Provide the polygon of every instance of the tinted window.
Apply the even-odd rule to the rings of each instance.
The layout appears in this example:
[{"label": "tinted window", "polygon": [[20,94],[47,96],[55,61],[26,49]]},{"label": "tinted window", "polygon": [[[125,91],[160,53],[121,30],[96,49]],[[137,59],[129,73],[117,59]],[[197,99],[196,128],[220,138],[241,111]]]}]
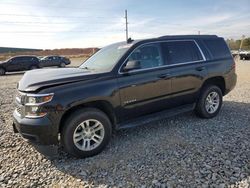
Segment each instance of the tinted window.
[{"label": "tinted window", "polygon": [[215,58],[218,58],[231,57],[231,54],[227,46],[227,45],[224,40],[219,38],[220,39],[210,39],[204,40],[205,43],[212,56]]},{"label": "tinted window", "polygon": [[195,42],[191,41],[172,41],[174,42],[169,41],[171,42],[166,42],[162,43],[163,48],[163,52],[165,59],[167,62],[167,64],[175,64],[188,62],[199,61],[203,60],[202,56]]},{"label": "tinted window", "polygon": [[160,55],[159,49],[159,45],[157,44],[151,44],[149,45],[145,45],[139,48],[138,48],[129,56],[128,61],[133,60],[141,61],[140,62],[141,68],[144,69],[148,68],[157,67],[163,65],[163,62]]},{"label": "tinted window", "polygon": [[23,62],[28,62],[33,60],[35,58],[31,57],[22,57],[21,60]]},{"label": "tinted window", "polygon": [[13,58],[9,60],[10,62],[15,63],[17,58]]},{"label": "tinted window", "polygon": [[12,61],[14,63],[18,63],[23,61],[23,57],[15,57],[17,58],[13,58]]}]

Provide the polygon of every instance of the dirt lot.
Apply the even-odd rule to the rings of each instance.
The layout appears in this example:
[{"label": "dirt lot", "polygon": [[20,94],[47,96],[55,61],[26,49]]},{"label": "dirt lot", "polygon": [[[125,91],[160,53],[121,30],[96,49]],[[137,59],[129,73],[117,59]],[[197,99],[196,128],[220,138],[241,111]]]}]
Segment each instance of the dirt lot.
[{"label": "dirt lot", "polygon": [[225,98],[221,113],[215,118],[208,120],[199,119],[193,113],[189,113],[132,129],[120,131],[114,136],[111,142],[104,152],[94,157],[86,159],[78,159],[70,157],[61,151],[58,156],[51,161],[36,151],[33,146],[24,141],[19,135],[13,134],[11,125],[14,106],[13,98],[17,82],[23,74],[13,74],[0,77],[0,187],[78,187],[91,186],[107,187],[111,186],[122,187],[219,187],[250,187],[250,62],[237,62],[238,82],[236,88]]}]

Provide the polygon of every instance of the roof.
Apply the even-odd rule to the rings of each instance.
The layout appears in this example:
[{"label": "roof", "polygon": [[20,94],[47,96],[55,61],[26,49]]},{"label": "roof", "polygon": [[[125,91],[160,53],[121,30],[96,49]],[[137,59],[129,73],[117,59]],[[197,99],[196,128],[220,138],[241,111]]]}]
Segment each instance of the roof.
[{"label": "roof", "polygon": [[146,42],[159,41],[167,39],[171,40],[186,39],[206,39],[221,38],[216,35],[165,35],[167,36],[162,36],[157,38],[153,38],[143,39],[131,40],[133,41],[129,43],[132,44],[134,44],[142,42]]}]

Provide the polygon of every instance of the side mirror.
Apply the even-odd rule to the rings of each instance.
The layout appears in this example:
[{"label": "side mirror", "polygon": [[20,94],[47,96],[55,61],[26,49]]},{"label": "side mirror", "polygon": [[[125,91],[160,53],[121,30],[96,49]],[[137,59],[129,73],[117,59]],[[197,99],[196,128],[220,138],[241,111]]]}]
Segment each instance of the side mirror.
[{"label": "side mirror", "polygon": [[132,70],[139,69],[141,68],[140,61],[134,60],[130,61],[128,61],[123,69],[124,72],[127,72]]}]

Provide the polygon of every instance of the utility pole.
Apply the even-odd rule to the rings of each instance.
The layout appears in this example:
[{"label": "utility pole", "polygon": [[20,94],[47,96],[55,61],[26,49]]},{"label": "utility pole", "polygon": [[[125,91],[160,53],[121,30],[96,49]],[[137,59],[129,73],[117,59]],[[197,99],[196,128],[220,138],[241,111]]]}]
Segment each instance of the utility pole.
[{"label": "utility pole", "polygon": [[126,30],[125,29],[126,33],[126,41],[128,41],[128,23],[127,10],[125,10],[125,18]]},{"label": "utility pole", "polygon": [[200,35],[200,31],[198,31],[198,35]]}]

